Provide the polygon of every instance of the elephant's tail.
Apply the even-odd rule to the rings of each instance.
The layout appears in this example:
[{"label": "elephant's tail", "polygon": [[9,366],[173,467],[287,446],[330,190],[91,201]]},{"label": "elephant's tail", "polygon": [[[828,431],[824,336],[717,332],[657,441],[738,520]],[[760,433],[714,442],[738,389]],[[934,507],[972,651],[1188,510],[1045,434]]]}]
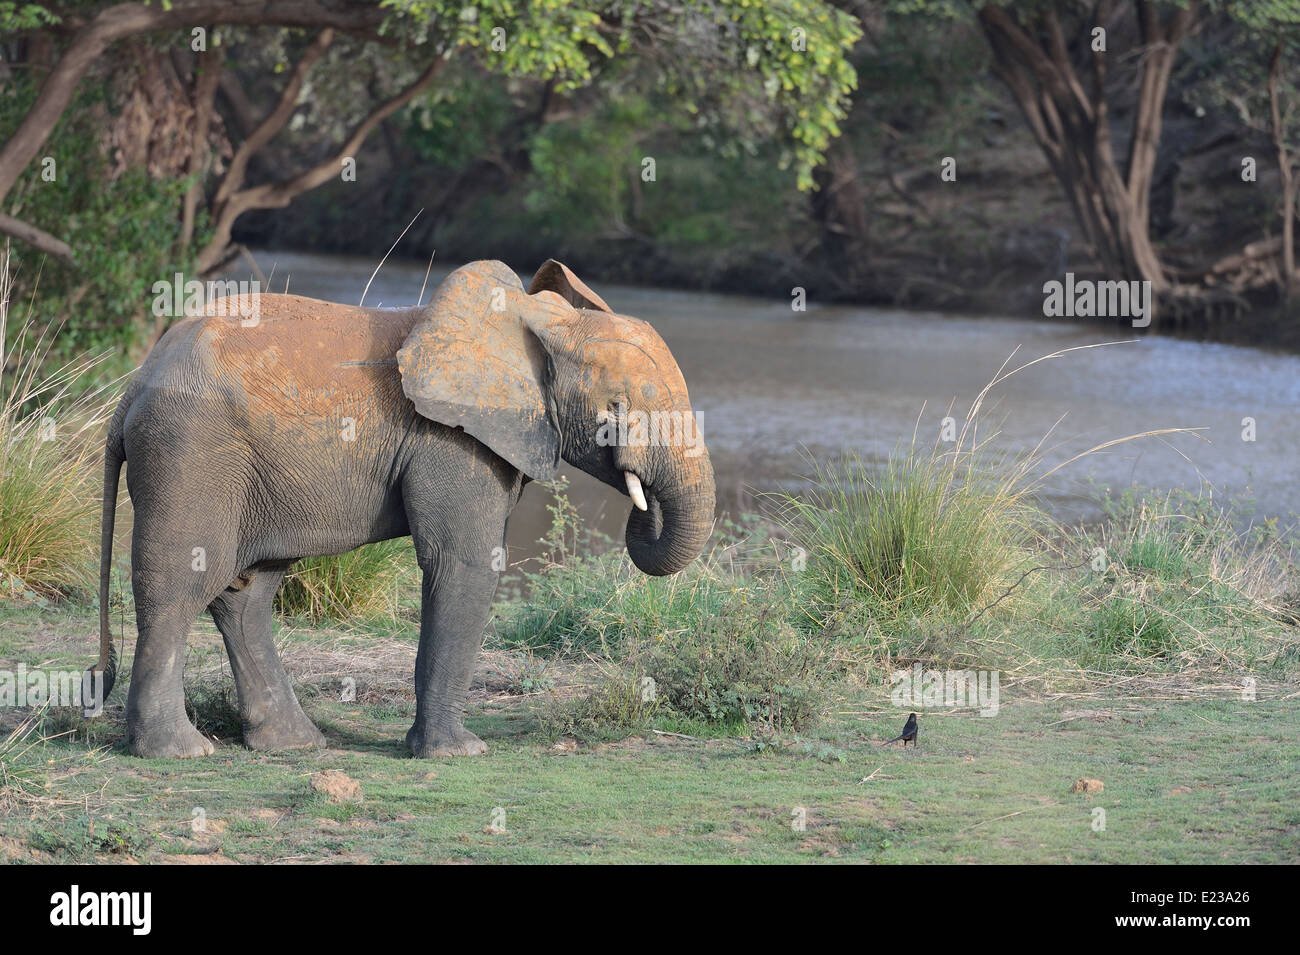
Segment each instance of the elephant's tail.
[{"label": "elephant's tail", "polygon": [[112,640],[109,621],[110,580],[116,506],[120,473],[125,457],[123,434],[123,424],[125,405],[125,400],[111,421],[105,447],[102,504],[101,552],[99,586],[100,653],[97,665],[87,672],[86,686],[95,687],[94,676],[102,675],[102,689],[97,688],[94,702],[101,708],[113,689],[117,674],[118,654]]}]

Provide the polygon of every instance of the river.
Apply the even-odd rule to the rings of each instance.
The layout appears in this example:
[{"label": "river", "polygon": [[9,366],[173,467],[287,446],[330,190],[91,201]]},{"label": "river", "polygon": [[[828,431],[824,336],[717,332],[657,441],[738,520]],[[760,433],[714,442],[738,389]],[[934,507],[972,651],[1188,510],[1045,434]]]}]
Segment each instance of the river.
[{"label": "river", "polygon": [[[937,438],[949,407],[960,424],[975,396],[1012,355],[1012,367],[1063,349],[1118,342],[1071,353],[1023,370],[991,393],[997,450],[1028,452],[1048,434],[1044,469],[1107,440],[1170,427],[1202,430],[1139,440],[1076,461],[1043,483],[1042,504],[1063,522],[1087,521],[1100,513],[1097,488],[1183,488],[1254,499],[1257,518],[1300,512],[1300,489],[1293,477],[1300,460],[1300,356],[1132,333],[1111,324],[960,316],[811,303],[803,313],[792,310],[789,301],[590,283],[614,310],[651,321],[679,360],[715,467],[720,510],[733,514],[755,509],[755,493],[800,487],[809,470],[806,454],[823,458],[848,450],[874,461],[912,440],[914,429],[927,447]],[[356,257],[262,251],[254,254],[272,290],[345,303],[358,303],[377,262]],[[566,467],[572,498],[585,519],[619,540],[630,502],[582,473]],[[374,278],[366,295],[367,306],[410,306],[419,295],[427,263],[389,260]],[[532,484],[512,518],[508,537],[513,555],[531,552],[548,519],[546,491]],[[453,266],[435,264],[423,300]],[[1254,441],[1242,439],[1245,418],[1254,419]]]}]

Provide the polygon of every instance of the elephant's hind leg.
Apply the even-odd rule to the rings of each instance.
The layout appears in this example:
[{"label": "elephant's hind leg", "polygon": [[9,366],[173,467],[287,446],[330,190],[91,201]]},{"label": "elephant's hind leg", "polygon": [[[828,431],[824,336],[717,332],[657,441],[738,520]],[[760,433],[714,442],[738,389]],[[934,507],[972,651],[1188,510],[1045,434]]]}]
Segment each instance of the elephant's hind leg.
[{"label": "elephant's hind leg", "polygon": [[193,726],[186,712],[183,679],[186,641],[192,622],[202,609],[206,596],[188,588],[167,586],[173,576],[152,574],[141,559],[133,570],[138,632],[127,704],[128,744],[132,755],[149,758],[180,758],[205,756],[214,753],[214,745]]},{"label": "elephant's hind leg", "polygon": [[198,608],[191,612],[184,609],[155,614],[139,627],[127,705],[128,745],[132,755],[148,758],[184,758],[211,755],[214,751],[213,743],[201,734],[190,721],[185,709],[183,681],[184,650],[187,633]]},{"label": "elephant's hind leg", "polygon": [[274,596],[287,570],[288,564],[261,565],[240,576],[240,583],[247,582],[241,589],[227,588],[208,607],[225,642],[237,690],[245,744],[256,750],[280,750],[324,746],[324,737],[302,710],[275,647],[272,625],[272,607]]}]

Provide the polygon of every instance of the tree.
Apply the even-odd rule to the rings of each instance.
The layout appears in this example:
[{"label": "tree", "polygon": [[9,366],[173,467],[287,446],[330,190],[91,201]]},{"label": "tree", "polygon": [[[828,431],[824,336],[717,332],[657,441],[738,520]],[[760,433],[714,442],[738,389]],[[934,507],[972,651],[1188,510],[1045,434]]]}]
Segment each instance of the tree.
[{"label": "tree", "polygon": [[[88,69],[112,44],[129,37],[161,31],[229,23],[330,28],[377,32],[384,18],[376,5],[357,3],[327,4],[298,0],[179,0],[154,6],[134,2],[93,7],[63,14],[52,4],[6,4],[0,8],[0,30],[27,32],[53,26],[72,31],[70,40],[43,83],[40,94],[0,152],[0,204],[50,136]],[[4,216],[0,221],[0,231],[26,241],[34,239],[39,248],[67,261],[72,256],[58,247],[61,240],[39,228]]]},{"label": "tree", "polygon": [[[1157,292],[1169,285],[1149,231],[1149,204],[1166,92],[1178,46],[1197,26],[1198,6],[1195,2],[1164,8],[1147,0],[1100,0],[1086,17],[1075,20],[1068,32],[1054,3],[1014,8],[985,3],[976,15],[993,51],[995,72],[1011,92],[1064,191],[1076,217],[1103,268],[1126,278],[1149,281]],[[1107,75],[1118,18],[1130,11],[1135,19],[1141,44],[1127,158],[1120,164],[1111,137]]]},{"label": "tree", "polygon": [[[1299,90],[1285,69],[1286,60],[1300,51],[1300,6],[1292,0],[1259,0],[1255,3],[1230,6],[1230,14],[1245,27],[1247,52],[1253,52],[1257,73],[1256,77],[1243,77],[1238,69],[1226,78],[1219,94],[1235,107],[1243,123],[1268,135],[1272,144],[1281,183],[1282,226],[1278,282],[1284,299],[1290,303],[1296,293],[1295,227],[1297,195],[1300,190],[1300,126],[1295,117]],[[1262,70],[1256,65],[1265,58],[1268,66]],[[1239,62],[1252,63],[1244,56]]]},{"label": "tree", "polygon": [[[317,36],[294,66],[275,106],[240,144],[216,190],[211,203],[213,234],[196,256],[196,268],[202,273],[211,273],[226,264],[236,251],[231,244],[232,232],[236,219],[249,210],[285,207],[297,196],[337,176],[355,156],[363,141],[379,123],[407,104],[433,81],[443,60],[437,57],[422,72],[399,91],[371,108],[328,156],[287,178],[254,186],[245,185],[250,159],[279,133],[294,115],[307,74],[334,41],[335,31],[326,28]],[[209,88],[215,88],[220,64],[212,64],[200,75]]]},{"label": "tree", "polygon": [[[251,209],[281,206],[338,174],[340,162],[354,152],[377,125],[429,88],[442,62],[453,56],[472,56],[494,71],[571,88],[591,82],[609,60],[632,56],[656,65],[662,90],[676,106],[709,121],[786,138],[790,144],[789,162],[806,189],[842,118],[856,77],[844,57],[859,35],[853,20],[819,0],[759,4],[748,0],[653,0],[644,3],[601,0],[476,0],[385,0],[381,2],[286,0],[175,0],[155,6],[130,3],[91,6],[73,13],[50,4],[0,5],[0,26],[33,34],[55,29],[68,40],[26,117],[0,152],[0,203],[49,137],[86,71],[112,44],[131,36],[227,26],[312,29],[316,35],[292,67],[274,106],[246,135],[212,197],[213,238],[197,253],[200,269],[211,270],[230,257],[230,232],[239,215]],[[249,186],[246,181],[250,160],[295,116],[304,82],[339,33],[383,48],[415,77],[378,100],[325,158],[283,179]],[[210,111],[214,92],[222,86],[220,57],[208,55],[194,68],[195,107]],[[67,260],[74,251],[38,225],[0,218],[0,228]],[[201,193],[191,190],[184,201],[182,237],[188,243]],[[205,150],[196,133],[192,173],[201,178]]]},{"label": "tree", "polygon": [[[1166,94],[1179,45],[1197,29],[1206,8],[1216,0],[1070,0],[889,0],[885,6],[891,13],[905,16],[958,17],[973,15],[993,55],[993,71],[1010,92],[1066,197],[1076,220],[1100,267],[1125,279],[1150,281],[1155,292],[1168,291],[1171,283],[1149,234],[1150,200]],[[1125,157],[1118,156],[1112,131],[1113,106],[1135,89]],[[1123,63],[1132,73],[1132,83],[1117,83],[1110,65]],[[1127,51],[1119,48],[1123,36],[1134,35],[1137,44]]]}]

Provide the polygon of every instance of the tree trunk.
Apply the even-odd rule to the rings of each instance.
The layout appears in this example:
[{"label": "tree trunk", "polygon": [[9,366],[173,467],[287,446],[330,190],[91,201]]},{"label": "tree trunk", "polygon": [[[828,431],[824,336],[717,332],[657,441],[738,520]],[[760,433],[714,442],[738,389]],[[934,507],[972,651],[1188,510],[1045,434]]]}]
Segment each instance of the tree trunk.
[{"label": "tree trunk", "polygon": [[857,291],[865,268],[868,251],[869,232],[865,196],[859,179],[856,159],[851,145],[842,137],[831,143],[825,163],[813,173],[817,189],[810,199],[814,221],[818,223],[821,234],[821,246],[825,251],[836,281],[845,291]]},{"label": "tree trunk", "polygon": [[214,109],[215,97],[222,70],[222,58],[220,52],[205,52],[198,55],[195,65],[193,104],[195,112],[195,126],[187,173],[193,180],[183,199],[181,232],[178,240],[179,250],[182,256],[192,243],[197,210],[204,194],[203,178],[207,168],[209,156],[208,138]]},{"label": "tree trunk", "polygon": [[1279,85],[1282,66],[1282,46],[1279,42],[1275,46],[1268,74],[1268,87],[1272,133],[1282,185],[1283,211],[1281,284],[1284,300],[1289,303],[1294,295],[1295,275],[1294,227],[1297,185],[1295,174],[1286,144],[1281,116]]},{"label": "tree trunk", "polygon": [[[1007,7],[988,5],[981,8],[977,17],[993,51],[995,72],[1012,93],[1035,138],[1064,189],[1073,213],[1103,270],[1125,279],[1149,281],[1157,293],[1170,285],[1149,234],[1149,199],[1162,121],[1162,109],[1177,48],[1195,24],[1195,5],[1174,11],[1163,25],[1150,4],[1137,0],[1135,4],[1145,46],[1127,164],[1123,173],[1116,161],[1110,136],[1105,86],[1107,52],[1092,52],[1092,92],[1088,92],[1076,74],[1057,13],[1051,6],[1041,8],[1034,26],[1022,24]],[[1109,4],[1103,1],[1096,10],[1097,26],[1104,26]]]}]

